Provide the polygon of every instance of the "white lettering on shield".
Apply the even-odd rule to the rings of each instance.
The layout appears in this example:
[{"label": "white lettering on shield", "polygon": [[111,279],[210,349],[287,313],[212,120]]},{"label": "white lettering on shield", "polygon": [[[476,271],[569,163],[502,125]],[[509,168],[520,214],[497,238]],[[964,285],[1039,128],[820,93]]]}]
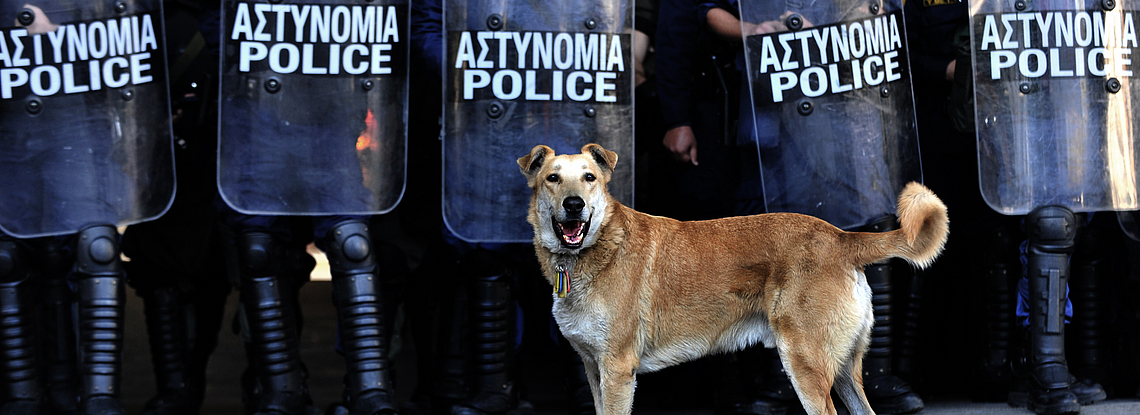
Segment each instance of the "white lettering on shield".
[{"label": "white lettering on shield", "polygon": [[150,83],[154,81],[152,62],[164,58],[159,50],[154,18],[147,14],[106,20],[65,24],[48,33],[31,34],[25,27],[0,31],[0,99],[10,99],[30,93],[39,96],[50,96],[58,94],[71,94]]},{"label": "white lettering on shield", "polygon": [[784,102],[786,92],[798,89],[803,96],[810,97],[849,92],[903,79],[902,66],[906,57],[898,55],[903,43],[899,12],[875,17],[862,21],[804,29],[800,31],[766,35],[750,41],[750,45],[754,44],[752,52],[759,54],[758,67],[750,69],[762,79],[770,82],[771,103]]},{"label": "white lettering on shield", "polygon": [[450,44],[452,68],[459,73],[461,100],[474,100],[487,94],[501,100],[556,101],[570,100],[574,101],[617,102],[618,75],[627,70],[625,56],[629,47],[619,34],[491,31],[468,32],[459,32]]},{"label": "white lettering on shield", "polygon": [[980,41],[976,46],[979,62],[988,67],[990,79],[997,80],[1015,77],[1035,78],[1048,77],[1131,77],[1133,73],[1132,52],[1139,46],[1133,14],[1129,11],[1106,13],[1102,11],[1057,11],[1051,12],[1016,13],[983,16],[980,27],[974,26]]},{"label": "white lettering on shield", "polygon": [[239,72],[250,72],[256,64],[267,64],[271,71],[283,74],[299,73],[309,75],[359,75],[364,74],[379,75],[392,74],[391,66],[393,45],[401,42],[400,18],[395,6],[295,5],[256,3],[237,3],[232,27],[228,34],[229,41],[237,42],[238,68]]}]

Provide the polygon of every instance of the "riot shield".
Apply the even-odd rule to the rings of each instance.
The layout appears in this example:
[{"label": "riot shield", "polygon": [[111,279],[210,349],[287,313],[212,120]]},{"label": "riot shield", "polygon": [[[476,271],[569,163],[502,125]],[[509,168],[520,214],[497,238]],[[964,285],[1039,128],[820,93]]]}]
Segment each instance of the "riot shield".
[{"label": "riot shield", "polygon": [[1121,211],[1117,213],[1118,222],[1125,234],[1130,238],[1136,241],[1140,241],[1140,212],[1136,211]]},{"label": "riot shield", "polygon": [[406,166],[409,8],[407,0],[379,0],[233,1],[222,1],[222,58],[219,113],[218,183],[221,196],[231,208],[246,214],[285,215],[376,214],[392,210],[403,194]]},{"label": "riot shield", "polygon": [[450,231],[463,240],[474,242],[531,242],[534,230],[526,221],[531,192],[515,161],[538,144],[550,145],[557,153],[578,153],[583,145],[595,142],[619,154],[620,161],[607,188],[621,202],[630,204],[633,193],[633,65],[630,40],[633,27],[632,1],[624,0],[507,0],[503,1],[449,0],[444,3],[445,44],[443,217]]},{"label": "riot shield", "polygon": [[69,234],[91,224],[127,225],[155,218],[165,212],[174,196],[173,145],[171,135],[162,8],[160,0],[75,1],[57,0],[1,0],[0,5],[0,149],[0,200],[0,229],[19,238]]},{"label": "riot shield", "polygon": [[776,1],[740,0],[740,10],[752,107],[742,109],[741,122],[751,122],[760,158],[765,203],[769,212],[793,212],[816,216],[844,229],[861,226],[896,212],[896,197],[908,181],[921,181],[921,168],[901,2],[854,0]]},{"label": "riot shield", "polygon": [[1131,1],[1005,1],[979,0],[970,4],[980,185],[985,201],[996,211],[1010,215],[1026,214],[1040,205],[1061,205],[1078,212],[1137,209],[1136,159],[1138,154],[1136,98],[1131,92],[1140,90],[1140,84],[1131,84],[1132,52],[1137,46]]}]

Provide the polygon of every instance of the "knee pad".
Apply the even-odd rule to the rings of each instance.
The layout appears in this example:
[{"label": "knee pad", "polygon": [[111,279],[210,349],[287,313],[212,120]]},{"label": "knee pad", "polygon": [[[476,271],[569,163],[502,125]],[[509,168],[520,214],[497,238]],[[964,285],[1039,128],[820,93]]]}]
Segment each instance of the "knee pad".
[{"label": "knee pad", "polygon": [[375,272],[377,267],[375,257],[372,252],[372,242],[366,225],[362,220],[350,219],[339,223],[331,229],[325,237],[323,242],[330,265],[330,271],[335,275],[352,275]]},{"label": "knee pad", "polygon": [[278,276],[284,269],[284,257],[281,245],[271,234],[263,232],[246,232],[238,236],[237,244],[239,263],[243,276],[252,277]]},{"label": "knee pad", "polygon": [[1029,213],[1025,220],[1025,228],[1029,241],[1029,249],[1043,253],[1051,253],[1064,254],[1071,253],[1074,248],[1078,225],[1075,214],[1068,208],[1061,206],[1042,206]]},{"label": "knee pad", "polygon": [[5,239],[0,239],[0,283],[13,283],[23,281],[28,276],[27,255],[26,250],[13,240]]},{"label": "knee pad", "polygon": [[120,251],[117,229],[113,226],[105,224],[90,226],[79,231],[76,244],[76,269],[79,273],[92,276],[118,276],[122,274],[122,265],[119,259]]}]

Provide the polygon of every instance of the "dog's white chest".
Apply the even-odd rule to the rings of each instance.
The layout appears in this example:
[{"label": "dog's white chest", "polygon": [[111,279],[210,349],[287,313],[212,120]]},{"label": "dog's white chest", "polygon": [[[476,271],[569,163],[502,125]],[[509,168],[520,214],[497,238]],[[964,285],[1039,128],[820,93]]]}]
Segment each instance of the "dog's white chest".
[{"label": "dog's white chest", "polygon": [[608,330],[606,318],[607,314],[598,306],[582,299],[573,297],[561,298],[555,297],[552,312],[563,336],[578,348],[580,353],[597,356],[599,351],[604,350],[604,345]]}]

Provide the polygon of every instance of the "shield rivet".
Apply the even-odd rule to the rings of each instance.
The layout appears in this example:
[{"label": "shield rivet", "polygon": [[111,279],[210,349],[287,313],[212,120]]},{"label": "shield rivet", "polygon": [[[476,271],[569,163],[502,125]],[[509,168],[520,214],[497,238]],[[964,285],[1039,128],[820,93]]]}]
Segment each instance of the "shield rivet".
[{"label": "shield rivet", "polygon": [[802,115],[806,116],[811,114],[814,110],[814,105],[809,99],[803,99],[797,102],[797,111]]},{"label": "shield rivet", "polygon": [[487,19],[486,24],[490,30],[497,31],[503,28],[503,19],[501,15],[497,14],[491,14]]},{"label": "shield rivet", "polygon": [[374,81],[370,79],[366,79],[361,82],[361,86],[364,91],[369,91],[373,89],[375,85]]},{"label": "shield rivet", "polygon": [[875,2],[870,5],[869,10],[872,15],[876,15],[880,12],[880,7],[879,3]]},{"label": "shield rivet", "polygon": [[37,99],[33,99],[27,102],[26,107],[27,112],[34,115],[40,113],[42,110],[42,106],[41,102]]},{"label": "shield rivet", "polygon": [[120,92],[121,98],[125,101],[130,101],[133,99],[134,95],[132,90],[123,90]]},{"label": "shield rivet", "polygon": [[596,109],[592,107],[589,107],[585,108],[584,113],[587,117],[593,118],[597,115],[596,110]]},{"label": "shield rivet", "polygon": [[888,86],[882,86],[880,90],[880,95],[885,98],[890,96],[890,90]]},{"label": "shield rivet", "polygon": [[114,7],[114,10],[118,13],[122,13],[126,12],[127,8],[127,4],[124,2],[117,2]]},{"label": "shield rivet", "polygon": [[267,91],[271,93],[275,93],[279,91],[281,87],[280,81],[275,78],[269,78],[265,83],[264,87]]},{"label": "shield rivet", "polygon": [[1024,94],[1028,94],[1031,90],[1031,86],[1027,83],[1021,83],[1019,86],[1019,91]]},{"label": "shield rivet", "polygon": [[27,8],[22,8],[18,14],[17,20],[21,25],[25,26],[29,26],[34,22],[35,18],[35,14],[31,9]]},{"label": "shield rivet", "polygon": [[1122,85],[1120,81],[1116,78],[1111,78],[1106,81],[1106,90],[1111,93],[1116,93],[1120,91]]},{"label": "shield rivet", "polygon": [[1110,11],[1114,9],[1116,5],[1115,0],[1103,0],[1102,3],[1102,8],[1106,11]]},{"label": "shield rivet", "polygon": [[803,26],[803,18],[801,15],[792,13],[787,19],[785,23],[787,27],[791,30],[800,30]]},{"label": "shield rivet", "polygon": [[584,22],[585,27],[590,30],[594,30],[597,26],[597,22],[595,19],[591,18]]},{"label": "shield rivet", "polygon": [[503,116],[505,112],[502,104],[496,101],[488,105],[486,112],[488,116],[493,119],[497,119]]},{"label": "shield rivet", "polygon": [[1014,4],[1016,10],[1020,11],[1024,11],[1027,7],[1027,3],[1023,0],[1017,0]]}]

